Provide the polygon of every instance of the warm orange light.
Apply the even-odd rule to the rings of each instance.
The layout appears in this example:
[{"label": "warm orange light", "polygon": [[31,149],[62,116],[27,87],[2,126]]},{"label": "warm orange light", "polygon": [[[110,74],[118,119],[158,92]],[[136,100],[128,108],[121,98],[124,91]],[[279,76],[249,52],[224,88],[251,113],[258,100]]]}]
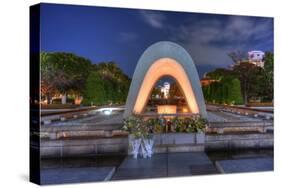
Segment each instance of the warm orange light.
[{"label": "warm orange light", "polygon": [[166,76],[170,76],[174,78],[178,83],[182,90],[186,100],[188,107],[189,110],[190,108],[191,113],[199,113],[199,108],[192,88],[191,83],[185,72],[183,68],[178,62],[173,59],[169,58],[161,58],[153,63],[147,72],[145,76],[139,91],[135,105],[133,110],[135,114],[140,114],[143,110],[146,104],[153,87],[155,84],[161,77]]},{"label": "warm orange light", "polygon": [[185,113],[189,111],[188,110],[187,108],[183,108],[183,112]]},{"label": "warm orange light", "polygon": [[177,106],[175,105],[159,105],[158,104],[157,109],[158,114],[176,114]]},{"label": "warm orange light", "polygon": [[76,97],[74,101],[75,105],[80,105],[83,99],[83,97]]}]

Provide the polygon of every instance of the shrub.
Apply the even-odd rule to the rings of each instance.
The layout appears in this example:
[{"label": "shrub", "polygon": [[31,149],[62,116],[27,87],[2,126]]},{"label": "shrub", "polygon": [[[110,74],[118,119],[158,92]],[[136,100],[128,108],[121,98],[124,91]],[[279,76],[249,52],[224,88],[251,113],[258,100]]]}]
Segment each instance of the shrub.
[{"label": "shrub", "polygon": [[196,118],[191,118],[187,120],[187,127],[186,131],[189,132],[197,133],[199,132],[203,132],[206,127],[207,121],[206,119],[199,117],[194,117]]},{"label": "shrub", "polygon": [[124,130],[131,134],[136,138],[145,137],[149,137],[151,133],[162,133],[166,132],[166,128],[173,127],[174,129],[170,129],[170,131],[174,132],[174,131],[179,133],[182,132],[189,133],[193,133],[204,132],[205,129],[207,124],[207,120],[203,118],[199,117],[185,118],[180,118],[176,117],[171,119],[172,120],[167,120],[163,118],[153,118],[146,120],[140,117],[136,116],[132,116],[124,120],[124,124],[123,129]]},{"label": "shrub", "polygon": [[87,105],[91,105],[93,104],[97,105],[101,105],[106,103],[106,94],[101,77],[98,73],[94,72],[91,72],[86,82],[86,83],[85,87],[83,104]]},{"label": "shrub", "polygon": [[136,116],[132,116],[124,120],[124,126],[121,128],[126,131],[130,134],[131,134],[136,138],[145,138],[149,137],[149,130],[147,126],[146,125],[145,120],[144,122],[143,118]]}]

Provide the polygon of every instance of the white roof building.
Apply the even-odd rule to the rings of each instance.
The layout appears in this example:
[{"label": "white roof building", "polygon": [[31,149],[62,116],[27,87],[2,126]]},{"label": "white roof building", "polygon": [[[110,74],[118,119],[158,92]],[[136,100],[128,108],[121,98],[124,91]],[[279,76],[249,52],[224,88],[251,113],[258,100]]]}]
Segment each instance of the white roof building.
[{"label": "white roof building", "polygon": [[249,62],[255,65],[263,68],[264,66],[264,57],[265,53],[261,51],[256,50],[248,52],[248,56]]},{"label": "white roof building", "polygon": [[170,87],[170,83],[169,82],[165,82],[163,87],[161,88],[161,92],[164,93],[164,98],[168,98],[169,94]]}]

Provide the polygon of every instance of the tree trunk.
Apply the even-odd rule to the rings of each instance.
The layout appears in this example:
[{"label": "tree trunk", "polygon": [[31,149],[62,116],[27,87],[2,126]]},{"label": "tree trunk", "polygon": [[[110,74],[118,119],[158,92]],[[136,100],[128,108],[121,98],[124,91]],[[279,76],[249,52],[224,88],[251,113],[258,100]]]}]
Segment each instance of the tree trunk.
[{"label": "tree trunk", "polygon": [[61,99],[61,104],[66,104],[66,100],[67,98],[66,94],[64,94]]},{"label": "tree trunk", "polygon": [[51,98],[50,94],[48,94],[46,95],[47,99],[47,104],[50,104],[51,102]]}]

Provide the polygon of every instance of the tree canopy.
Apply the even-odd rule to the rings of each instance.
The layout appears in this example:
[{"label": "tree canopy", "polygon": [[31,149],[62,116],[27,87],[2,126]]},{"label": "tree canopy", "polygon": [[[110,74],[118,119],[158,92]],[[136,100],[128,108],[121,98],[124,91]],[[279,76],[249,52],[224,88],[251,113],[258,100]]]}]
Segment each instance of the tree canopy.
[{"label": "tree canopy", "polygon": [[206,86],[203,86],[203,93],[206,101],[211,103],[226,104],[242,104],[243,102],[242,96],[241,93],[240,81],[236,78],[232,76],[224,76],[218,81],[213,82]]},{"label": "tree canopy", "polygon": [[[262,99],[262,101],[273,101],[273,53],[269,52],[265,52],[264,64],[263,68],[255,65],[246,61],[245,60],[245,53],[240,52],[238,53],[234,52],[229,54],[235,63],[231,69],[226,69],[220,68],[206,74],[206,78],[207,77],[216,81],[207,86],[203,86],[203,90],[206,101],[210,102],[223,103],[231,103],[231,101],[235,101],[235,103],[249,102],[249,99],[258,98]],[[240,98],[242,93],[243,98],[244,99]]]},{"label": "tree canopy", "polygon": [[92,103],[95,104],[94,100],[93,95],[87,95],[87,93],[92,93],[92,85],[102,85],[102,89],[100,90],[104,91],[103,97],[100,97],[100,99],[97,104],[120,104],[125,103],[127,96],[130,84],[130,78],[125,74],[123,72],[114,62],[107,62],[109,63],[102,62],[104,63],[94,64],[91,72],[95,73],[100,79],[96,79],[94,84],[92,80],[87,79],[87,84],[85,88],[84,93],[85,98],[83,102],[83,104],[84,104],[88,105]]},{"label": "tree canopy", "polygon": [[49,53],[43,52],[40,54],[41,76],[41,81],[46,85],[51,85],[56,90],[61,93],[66,93],[70,91],[74,91],[80,93],[82,89],[89,74],[91,63],[90,61],[82,57],[77,56],[71,53],[64,53],[60,52],[54,53]]},{"label": "tree canopy", "polygon": [[126,99],[130,83],[130,78],[125,74],[122,71],[115,62],[103,62],[98,64],[94,64],[89,60],[71,53],[56,52],[52,53],[43,52],[40,54],[41,76],[41,92],[48,100],[56,94],[67,94],[82,95],[84,99],[82,103],[88,105],[93,104],[98,105],[116,103],[123,103]]}]

